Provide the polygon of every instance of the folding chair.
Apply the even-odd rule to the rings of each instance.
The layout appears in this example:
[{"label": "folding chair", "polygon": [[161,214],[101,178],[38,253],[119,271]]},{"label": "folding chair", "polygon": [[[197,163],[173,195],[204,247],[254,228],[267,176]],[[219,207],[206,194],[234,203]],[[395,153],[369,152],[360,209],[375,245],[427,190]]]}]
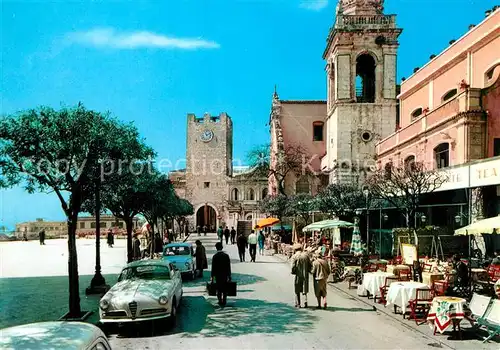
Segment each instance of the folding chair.
[{"label": "folding chair", "polygon": [[432,287],[433,291],[435,296],[445,296],[447,291],[449,287],[449,282],[446,280],[437,280],[433,282]]},{"label": "folding chair", "polygon": [[[386,277],[385,280],[384,286],[380,287],[380,292],[379,303],[384,304],[386,303],[386,296],[389,289],[391,283],[399,281],[397,277]],[[375,302],[377,298],[377,297],[375,295],[374,300]]]},{"label": "folding chair", "polygon": [[465,318],[470,322],[473,327],[478,327],[477,320],[482,316],[483,316],[489,305],[492,299],[493,298],[489,297],[475,293],[474,293],[472,298],[468,306],[469,311],[470,309],[470,315],[465,314]]},{"label": "folding chair", "polygon": [[484,339],[483,343],[485,343],[492,339],[495,336],[500,336],[500,298],[492,301],[482,317],[478,318],[478,324],[486,328],[489,334],[489,336]]},{"label": "folding chair", "polygon": [[[426,322],[428,313],[434,297],[432,289],[416,289],[416,298],[409,301],[410,310],[410,314],[409,319],[414,319],[417,325],[421,324]],[[422,317],[418,319],[417,315],[422,315]]]},{"label": "folding chair", "polygon": [[399,281],[410,281],[411,279],[411,270],[400,270],[399,275]]}]

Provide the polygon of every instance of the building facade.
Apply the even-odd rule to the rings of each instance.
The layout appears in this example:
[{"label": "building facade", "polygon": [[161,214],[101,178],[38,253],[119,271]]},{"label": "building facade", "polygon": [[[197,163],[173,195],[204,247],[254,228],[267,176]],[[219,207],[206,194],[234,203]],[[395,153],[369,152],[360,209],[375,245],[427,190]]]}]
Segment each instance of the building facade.
[{"label": "building facade", "polygon": [[[16,224],[15,233],[17,237],[21,238],[25,232],[29,236],[38,236],[38,234],[42,229],[45,230],[47,236],[52,237],[67,235],[67,221],[46,221],[41,218],[39,218],[34,221],[20,223]],[[111,229],[115,231],[125,229],[125,222],[111,215],[100,215],[100,223],[101,231],[104,232]],[[95,232],[96,226],[96,221],[94,216],[81,216],[78,218],[77,229],[77,233],[90,232]],[[138,218],[134,218],[134,228],[137,228],[139,220]]]},{"label": "building facade", "polygon": [[500,158],[493,158],[500,156],[500,50],[500,9],[488,11],[486,17],[478,26],[471,25],[468,31],[457,41],[450,42],[450,46],[437,56],[433,55],[428,63],[420,69],[416,68],[414,74],[401,83],[399,123],[397,130],[377,144],[377,157],[380,168],[390,164],[407,165],[415,161],[424,163],[427,169],[436,169],[446,174],[447,180],[435,193],[423,197],[424,206],[433,204],[433,209],[423,209],[432,224],[451,227],[500,213],[499,207],[500,183]]},{"label": "building facade", "polygon": [[243,167],[233,168],[233,126],[231,118],[225,113],[214,117],[207,113],[201,119],[192,114],[187,115],[187,125],[186,169],[174,171],[169,174],[177,194],[191,202],[194,208],[194,214],[189,220],[191,229],[206,226],[213,231],[220,225],[237,227],[239,221],[247,221],[253,224],[260,216],[258,209],[258,201],[267,195],[267,178],[257,178],[253,176],[248,168]]}]

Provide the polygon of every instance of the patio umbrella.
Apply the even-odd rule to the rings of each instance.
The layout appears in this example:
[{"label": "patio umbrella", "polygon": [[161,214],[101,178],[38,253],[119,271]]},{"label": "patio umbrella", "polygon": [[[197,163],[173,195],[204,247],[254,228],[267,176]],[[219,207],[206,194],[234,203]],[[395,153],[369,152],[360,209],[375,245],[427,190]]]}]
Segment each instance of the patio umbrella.
[{"label": "patio umbrella", "polygon": [[293,221],[292,232],[292,242],[293,244],[298,243],[298,237],[297,232],[296,225],[295,221]]},{"label": "patio umbrella", "polygon": [[255,227],[255,229],[258,229],[267,227],[272,226],[279,222],[280,222],[280,220],[276,218],[263,218],[265,219],[260,219],[257,223]]},{"label": "patio umbrella", "polygon": [[354,254],[355,256],[360,255],[362,255],[363,252],[361,240],[360,233],[358,225],[354,225],[353,233],[351,242],[350,253]]},{"label": "patio umbrella", "polygon": [[320,231],[335,228],[342,228],[340,227],[347,228],[353,227],[356,226],[352,223],[346,221],[340,220],[325,220],[317,222],[308,225],[302,229],[302,231],[307,232],[316,231]]},{"label": "patio umbrella", "polygon": [[497,233],[500,229],[500,216],[494,217],[478,221],[467,226],[455,230],[455,235],[487,234],[491,234],[495,229]]}]

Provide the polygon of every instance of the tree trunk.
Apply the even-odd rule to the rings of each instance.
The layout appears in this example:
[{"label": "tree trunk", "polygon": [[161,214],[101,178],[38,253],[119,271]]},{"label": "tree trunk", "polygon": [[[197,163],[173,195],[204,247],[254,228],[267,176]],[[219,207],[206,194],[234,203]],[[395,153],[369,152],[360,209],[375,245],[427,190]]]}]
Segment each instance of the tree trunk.
[{"label": "tree trunk", "polygon": [[124,221],[125,221],[127,234],[127,263],[129,263],[133,261],[133,247],[132,240],[133,222],[133,218],[129,217],[126,217]]},{"label": "tree trunk", "polygon": [[68,233],[68,265],[69,287],[69,318],[81,318],[81,312],[79,292],[79,284],[78,265],[76,243],[76,233],[78,214],[78,210],[73,209],[70,215],[67,219]]},{"label": "tree trunk", "polygon": [[151,244],[150,247],[150,258],[153,258],[153,256],[155,249],[155,236],[154,231],[155,225],[155,221],[153,218],[150,223],[151,228],[150,239]]}]

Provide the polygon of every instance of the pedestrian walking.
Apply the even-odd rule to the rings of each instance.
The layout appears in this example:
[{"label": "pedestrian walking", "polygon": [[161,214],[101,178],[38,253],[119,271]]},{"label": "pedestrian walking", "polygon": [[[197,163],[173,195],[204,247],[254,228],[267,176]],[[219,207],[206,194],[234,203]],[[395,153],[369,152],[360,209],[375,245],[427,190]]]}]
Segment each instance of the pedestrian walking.
[{"label": "pedestrian walking", "polygon": [[154,253],[158,254],[162,254],[163,252],[163,241],[160,235],[160,233],[156,233],[155,237],[154,248]]},{"label": "pedestrian walking", "polygon": [[228,227],[226,226],[224,232],[224,234],[226,245],[230,244],[229,243],[230,231]]},{"label": "pedestrian walking", "polygon": [[40,245],[45,245],[45,229],[42,229],[39,233],[39,237]]},{"label": "pedestrian walking", "polygon": [[217,253],[213,256],[212,260],[211,281],[213,283],[215,278],[215,281],[219,305],[223,307],[226,305],[227,297],[227,283],[231,281],[231,272],[230,259],[228,255],[222,251],[223,247],[222,242],[217,242],[215,246],[217,251]]},{"label": "pedestrian walking", "polygon": [[23,241],[28,241],[27,234],[27,229],[25,226],[23,234]]},{"label": "pedestrian walking", "polygon": [[294,285],[296,299],[295,300],[295,307],[301,307],[301,293],[304,301],[304,307],[307,308],[308,306],[307,299],[307,295],[309,291],[309,274],[312,268],[310,258],[308,253],[303,251],[303,248],[301,244],[296,244],[293,248],[295,253],[292,257],[292,272],[295,276]]},{"label": "pedestrian walking", "polygon": [[259,255],[264,255],[264,250],[265,236],[263,232],[264,231],[259,231],[258,240],[259,251]]},{"label": "pedestrian walking", "polygon": [[208,268],[208,264],[206,254],[206,250],[201,241],[200,240],[196,240],[195,244],[196,244],[195,254],[194,254],[196,262],[196,267],[197,273],[199,277],[203,277],[203,271]]},{"label": "pedestrian walking", "polygon": [[114,242],[114,238],[113,233],[111,227],[108,231],[107,236],[107,241],[108,247],[113,248]]},{"label": "pedestrian walking", "polygon": [[219,226],[218,230],[217,231],[218,240],[222,243],[223,241],[223,230],[222,226]]},{"label": "pedestrian walking", "polygon": [[312,269],[314,289],[315,295],[317,299],[318,304],[317,308],[320,309],[321,307],[321,299],[324,298],[323,308],[326,309],[327,307],[327,299],[326,301],[327,293],[327,281],[330,274],[330,267],[327,261],[323,257],[323,255],[319,249],[314,256],[314,259],[312,265]]},{"label": "pedestrian walking", "polygon": [[141,258],[141,243],[139,237],[138,238],[139,234],[137,233],[134,234],[133,247],[133,260],[140,260]]},{"label": "pedestrian walking", "polygon": [[236,235],[237,235],[236,231],[233,226],[231,229],[230,235],[231,237],[231,244],[235,244],[236,242]]},{"label": "pedestrian walking", "polygon": [[205,237],[207,234],[207,226],[205,225],[203,227],[203,231]]},{"label": "pedestrian walking", "polygon": [[254,231],[255,230],[252,230],[250,235],[249,235],[247,240],[249,245],[249,251],[251,259],[251,262],[255,262],[256,256],[256,249],[258,241],[257,236]]},{"label": "pedestrian walking", "polygon": [[245,262],[245,253],[247,246],[247,240],[245,236],[245,235],[240,233],[237,238],[237,245],[240,261],[241,262]]},{"label": "pedestrian walking", "polygon": [[200,236],[201,236],[201,227],[199,224],[197,227],[197,235]]}]

